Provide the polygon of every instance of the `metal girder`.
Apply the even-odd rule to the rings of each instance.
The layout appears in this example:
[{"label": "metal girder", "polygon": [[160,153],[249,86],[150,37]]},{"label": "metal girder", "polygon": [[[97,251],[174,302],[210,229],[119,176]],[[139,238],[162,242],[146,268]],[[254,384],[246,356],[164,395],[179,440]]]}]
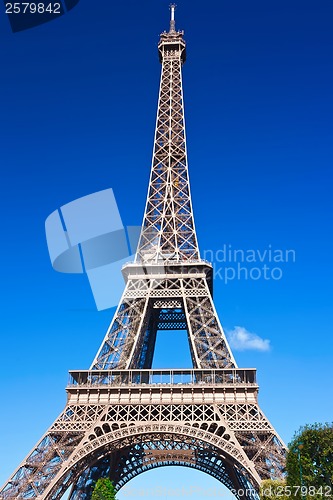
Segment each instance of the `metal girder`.
[{"label": "metal girder", "polygon": [[176,310],[170,309],[172,310],[161,311],[158,318],[158,330],[187,330],[186,317],[182,310]]},{"label": "metal girder", "polygon": [[[191,267],[195,277],[174,278],[173,274],[160,274],[160,279],[147,278],[129,279],[121,302],[100,349],[91,368],[107,370],[115,368],[151,368],[152,350],[155,343],[156,333],[162,323],[162,329],[171,328],[172,324],[164,323],[156,314],[155,299],[162,298],[169,301],[175,298],[180,299],[181,307],[169,308],[167,313],[160,313],[164,319],[166,314],[179,320],[175,325],[177,330],[181,327],[187,330],[193,366],[199,368],[224,368],[235,367],[236,363],[230,349],[214,306],[205,275],[194,271],[199,269],[199,264],[193,263]],[[135,290],[144,297],[132,297]],[[141,355],[149,350],[149,356]],[[148,341],[151,341],[150,351],[148,347]]]}]

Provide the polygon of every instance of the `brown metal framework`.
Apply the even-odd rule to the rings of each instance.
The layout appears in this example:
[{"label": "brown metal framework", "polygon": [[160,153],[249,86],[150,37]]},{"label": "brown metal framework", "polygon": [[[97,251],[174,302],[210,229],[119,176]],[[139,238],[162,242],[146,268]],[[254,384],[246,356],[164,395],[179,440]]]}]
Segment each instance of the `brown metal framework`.
[{"label": "brown metal framework", "polygon": [[[174,6],[171,6],[170,31],[162,33],[158,47],[162,68],[153,157],[147,201],[140,239],[134,263],[126,265],[123,270],[126,286],[117,311],[89,371],[70,372],[66,408],[0,491],[0,499],[59,499],[70,488],[70,499],[90,499],[92,482],[101,476],[110,476],[118,489],[135,476],[152,468],[169,465],[183,465],[206,472],[237,493],[236,498],[256,498],[261,479],[282,477],[286,448],[259,407],[255,369],[238,369],[214,307],[212,295],[212,265],[200,259],[193,217],[188,174],[181,69],[185,59],[185,44],[183,33],[175,30]],[[156,337],[158,330],[186,330],[194,368],[187,370],[151,370]]]}]

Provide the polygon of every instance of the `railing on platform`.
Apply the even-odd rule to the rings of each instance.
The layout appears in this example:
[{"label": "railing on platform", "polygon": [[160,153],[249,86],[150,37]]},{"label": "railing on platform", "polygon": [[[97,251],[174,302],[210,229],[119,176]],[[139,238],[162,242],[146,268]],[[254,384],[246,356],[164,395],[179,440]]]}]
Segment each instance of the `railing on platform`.
[{"label": "railing on platform", "polygon": [[83,386],[102,386],[109,385],[113,386],[132,385],[204,385],[225,386],[236,385],[256,385],[256,369],[249,369],[168,369],[114,370],[100,370],[70,371],[68,387]]},{"label": "railing on platform", "polygon": [[157,261],[152,260],[142,261],[134,262],[136,261],[128,261],[122,266],[122,270],[128,267],[128,268],[133,267],[133,268],[140,267],[144,269],[146,267],[154,267],[157,265],[161,268],[168,266],[179,267],[189,267],[192,265],[198,266],[199,265],[212,267],[212,263],[206,259],[192,259],[190,258],[186,260],[178,260],[172,259],[164,258]]}]

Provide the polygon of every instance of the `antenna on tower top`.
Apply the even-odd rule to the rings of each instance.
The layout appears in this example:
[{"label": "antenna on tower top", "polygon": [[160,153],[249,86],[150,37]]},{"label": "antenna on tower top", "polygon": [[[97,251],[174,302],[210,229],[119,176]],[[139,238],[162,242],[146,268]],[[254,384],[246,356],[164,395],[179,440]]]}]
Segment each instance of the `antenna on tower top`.
[{"label": "antenna on tower top", "polygon": [[175,14],[176,4],[170,4],[171,15],[170,22],[170,28],[169,32],[175,32]]}]

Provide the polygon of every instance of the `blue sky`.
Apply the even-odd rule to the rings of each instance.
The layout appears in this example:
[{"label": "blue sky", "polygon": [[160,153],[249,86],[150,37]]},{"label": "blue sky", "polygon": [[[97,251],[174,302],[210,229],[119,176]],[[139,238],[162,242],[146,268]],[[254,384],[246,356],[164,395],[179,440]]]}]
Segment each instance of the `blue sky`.
[{"label": "blue sky", "polygon": [[[215,262],[218,273],[214,286],[214,297],[221,321],[227,332],[249,332],[266,341],[267,350],[251,349],[233,351],[239,366],[258,368],[261,407],[286,443],[302,423],[332,421],[332,116],[333,109],[332,28],[333,3],[329,0],[231,1],[212,0],[208,2],[179,0],[176,15],[177,27],[185,30],[188,58],[183,71],[189,162],[194,213],[201,251],[216,257],[224,245],[245,250],[293,249],[296,261],[276,264],[282,272],[281,279],[221,279],[226,266],[236,268],[237,263]],[[156,47],[159,33],[168,27],[168,1],[120,2],[81,0],[73,10],[56,21],[13,35],[4,12],[0,12],[1,117],[0,134],[2,244],[1,249],[1,367],[0,483],[4,482],[64,407],[68,369],[87,369],[102,341],[113,311],[97,312],[85,276],[57,274],[50,265],[43,226],[48,215],[62,205],[87,194],[113,187],[124,225],[139,225],[142,219],[150,167],[160,71]],[[128,484],[133,488],[177,484],[192,489],[188,496],[194,499],[207,495],[208,487],[220,487],[216,481],[196,471],[165,468],[144,474]],[[160,338],[155,366],[186,365],[184,350],[176,360],[170,339]],[[175,497],[170,492],[154,490],[145,496],[160,498]],[[119,499],[140,497],[139,491],[119,493]],[[206,494],[195,491],[195,485],[206,488]],[[255,261],[246,268],[263,266]]]}]

